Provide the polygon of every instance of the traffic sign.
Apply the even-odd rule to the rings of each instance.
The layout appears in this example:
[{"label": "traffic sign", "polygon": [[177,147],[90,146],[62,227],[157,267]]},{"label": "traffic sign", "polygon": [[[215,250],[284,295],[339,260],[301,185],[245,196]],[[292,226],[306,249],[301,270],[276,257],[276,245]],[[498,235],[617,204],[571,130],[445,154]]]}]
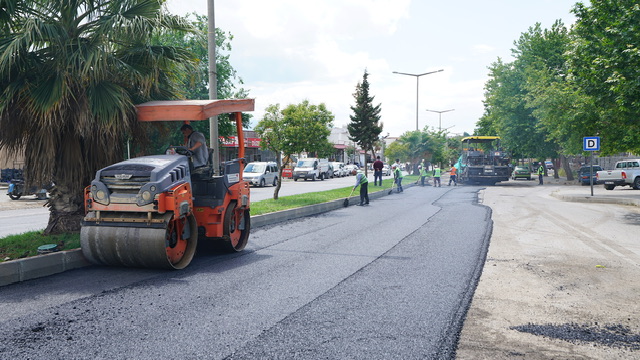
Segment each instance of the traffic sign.
[{"label": "traffic sign", "polygon": [[584,137],[583,140],[583,151],[599,151],[600,149],[600,137]]}]

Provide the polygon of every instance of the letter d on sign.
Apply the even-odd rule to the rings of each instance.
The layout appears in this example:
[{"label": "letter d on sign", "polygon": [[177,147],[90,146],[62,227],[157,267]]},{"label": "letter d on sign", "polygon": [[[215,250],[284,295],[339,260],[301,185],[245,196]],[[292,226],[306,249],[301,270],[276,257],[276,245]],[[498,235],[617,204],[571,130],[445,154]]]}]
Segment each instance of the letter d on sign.
[{"label": "letter d on sign", "polygon": [[583,151],[599,151],[600,149],[600,137],[584,137],[583,140]]}]

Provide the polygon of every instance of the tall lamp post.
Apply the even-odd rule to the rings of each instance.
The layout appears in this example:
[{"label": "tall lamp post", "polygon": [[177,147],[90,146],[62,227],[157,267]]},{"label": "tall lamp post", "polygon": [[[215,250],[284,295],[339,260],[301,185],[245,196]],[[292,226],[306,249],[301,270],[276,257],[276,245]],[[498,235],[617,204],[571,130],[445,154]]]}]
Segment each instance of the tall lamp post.
[{"label": "tall lamp post", "polygon": [[416,77],[416,131],[420,130],[419,129],[418,124],[418,111],[419,105],[418,107],[419,93],[419,78],[422,76],[444,71],[441,69],[439,70],[425,73],[417,74],[406,73],[394,71],[393,74],[398,74],[412,76]]},{"label": "tall lamp post", "polygon": [[[208,14],[208,56],[209,78],[209,100],[217,100],[217,79],[216,56],[215,22],[215,13],[214,0],[207,0]],[[214,174],[219,176],[220,154],[218,124],[218,116],[209,117],[210,129],[210,148],[214,150],[213,163]]]},{"label": "tall lamp post", "polygon": [[450,109],[442,111],[439,111],[426,109],[426,111],[437,113],[439,114],[439,131],[441,131],[442,130],[441,125],[441,114],[444,113],[456,110],[454,109]]}]

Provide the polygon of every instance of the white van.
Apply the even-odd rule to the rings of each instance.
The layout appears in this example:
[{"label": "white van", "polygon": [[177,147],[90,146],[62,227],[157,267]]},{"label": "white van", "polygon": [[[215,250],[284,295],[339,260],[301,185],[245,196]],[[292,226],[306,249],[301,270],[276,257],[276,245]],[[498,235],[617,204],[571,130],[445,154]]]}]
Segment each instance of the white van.
[{"label": "white van", "polygon": [[243,179],[247,181],[251,184],[255,186],[263,187],[267,184],[277,185],[278,175],[278,170],[277,166],[275,162],[251,162],[245,166],[243,173]]},{"label": "white van", "polygon": [[293,171],[293,178],[295,182],[300,178],[304,178],[305,180],[310,179],[314,181],[318,178],[322,180],[330,178],[331,175],[330,170],[329,163],[327,159],[312,158],[303,158],[299,159]]}]

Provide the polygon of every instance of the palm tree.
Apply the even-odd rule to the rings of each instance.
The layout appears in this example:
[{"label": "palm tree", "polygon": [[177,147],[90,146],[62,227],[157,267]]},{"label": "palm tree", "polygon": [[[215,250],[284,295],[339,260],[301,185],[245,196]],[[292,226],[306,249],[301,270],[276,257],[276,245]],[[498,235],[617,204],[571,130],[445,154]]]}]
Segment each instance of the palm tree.
[{"label": "palm tree", "polygon": [[190,53],[180,48],[152,45],[151,38],[159,30],[192,31],[184,18],[162,14],[162,0],[0,0],[0,147],[16,153],[24,153],[26,177],[33,183],[55,182],[48,204],[51,213],[46,233],[78,231],[83,213],[83,188],[89,184],[96,170],[122,159],[124,155],[123,143],[127,136],[144,137],[145,130],[137,123],[134,104],[154,99],[170,99],[178,97],[177,80],[192,68],[195,61]]}]

